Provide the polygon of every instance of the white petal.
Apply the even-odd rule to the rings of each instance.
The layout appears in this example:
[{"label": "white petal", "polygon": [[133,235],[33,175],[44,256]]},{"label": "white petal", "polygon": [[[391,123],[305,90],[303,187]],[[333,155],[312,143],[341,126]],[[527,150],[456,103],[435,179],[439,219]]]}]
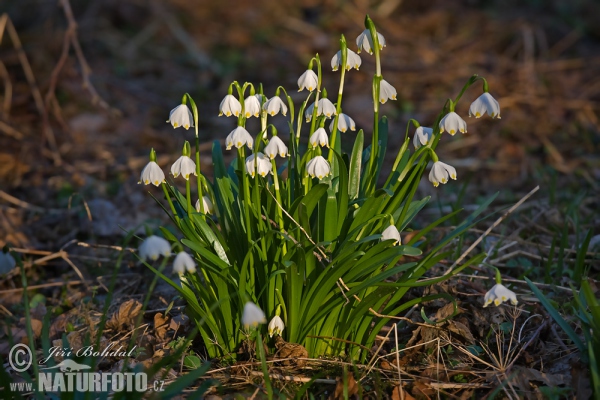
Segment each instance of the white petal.
[{"label": "white petal", "polygon": [[302,74],[298,80],[299,91],[301,91],[305,88],[311,92],[317,88],[318,82],[318,77],[315,72],[311,70],[307,70]]},{"label": "white petal", "polygon": [[273,159],[279,154],[282,158],[287,157],[288,153],[288,149],[284,142],[277,136],[273,136],[267,145],[264,149],[265,155],[272,159]]},{"label": "white petal", "polygon": [[307,162],[306,167],[308,173],[312,178],[316,177],[320,179],[330,174],[330,166],[328,162],[323,156],[317,156]]},{"label": "white petal", "polygon": [[319,145],[322,147],[329,147],[329,142],[327,133],[324,128],[318,128],[311,136],[309,140],[309,142],[313,148],[315,148]]},{"label": "white petal", "polygon": [[155,260],[161,255],[167,257],[171,255],[171,250],[169,242],[163,238],[153,235],[145,239],[140,245],[138,249],[139,253],[141,259],[144,260],[148,259]]},{"label": "white petal", "polygon": [[440,131],[442,134],[446,130],[451,136],[459,132],[463,133],[467,132],[467,126],[465,121],[455,112],[450,112],[441,119],[440,124]]},{"label": "white petal", "polygon": [[143,183],[146,185],[151,183],[158,187],[165,179],[164,173],[155,161],[150,161],[144,168],[141,173],[140,179],[139,183]]},{"label": "white petal", "polygon": [[[338,125],[337,129],[341,132],[345,132],[349,129],[348,128],[352,131],[355,131],[356,129],[355,123],[353,119],[347,115],[341,112],[338,118]],[[335,121],[334,119],[330,124],[330,128],[329,126],[330,131],[333,131],[333,125]]]},{"label": "white petal", "polygon": [[219,108],[219,116],[225,115],[229,117],[229,116],[233,115],[237,117],[241,111],[241,105],[238,99],[232,95],[228,94],[224,98],[221,102]]},{"label": "white petal", "polygon": [[[365,29],[357,38],[356,41],[358,48],[358,54],[363,49],[369,53],[369,54],[373,54],[373,40],[369,29]],[[381,35],[378,31],[377,35],[380,49],[386,46],[386,41],[382,34]]]},{"label": "white petal", "polygon": [[400,234],[398,230],[394,225],[391,225],[383,231],[381,239],[382,241],[391,239],[395,240],[394,245],[402,244],[401,243],[401,239]]},{"label": "white petal", "polygon": [[274,334],[281,335],[281,334],[285,328],[285,326],[283,320],[277,315],[276,314],[270,322],[269,321],[268,328],[269,335],[271,338]]},{"label": "white petal", "polygon": [[173,270],[181,275],[186,271],[193,273],[196,271],[196,264],[194,260],[188,253],[184,252],[179,252],[175,258],[173,264]]},{"label": "white petal", "polygon": [[251,302],[247,302],[244,307],[242,318],[242,324],[246,327],[251,327],[249,326],[255,327],[261,324],[266,322],[266,318],[264,312],[255,304]]},{"label": "white petal", "polygon": [[[214,207],[210,197],[209,197],[205,195],[202,199],[203,199],[203,203],[204,213],[207,214],[213,214],[214,212]],[[196,208],[197,212],[201,212],[200,205],[200,200],[198,199],[195,205],[195,210]]]},{"label": "white petal", "polygon": [[330,118],[335,115],[336,115],[336,109],[335,105],[327,98],[323,98],[319,100],[318,105],[317,115],[324,115],[328,118]]},{"label": "white petal", "polygon": [[187,130],[190,127],[194,126],[193,120],[194,121],[192,113],[189,108],[185,104],[181,104],[170,111],[169,120],[166,122],[170,122],[174,128],[183,127]]},{"label": "white petal", "polygon": [[415,148],[416,149],[420,148],[422,145],[426,145],[429,141],[433,133],[433,129],[431,128],[419,126],[415,131],[414,137],[413,140],[413,144]]},{"label": "white petal", "polygon": [[239,126],[232,130],[226,139],[226,148],[228,151],[232,147],[240,148],[246,145],[251,149],[253,145],[253,138],[244,127]]},{"label": "white petal", "polygon": [[380,85],[380,99],[379,99],[382,104],[386,103],[388,99],[395,100],[396,100],[397,92],[395,88],[390,84],[386,81],[382,79]]},{"label": "white petal", "polygon": [[261,106],[259,98],[255,95],[254,96],[250,96],[244,100],[244,105],[246,119],[252,117],[250,116],[259,117],[261,109]]}]

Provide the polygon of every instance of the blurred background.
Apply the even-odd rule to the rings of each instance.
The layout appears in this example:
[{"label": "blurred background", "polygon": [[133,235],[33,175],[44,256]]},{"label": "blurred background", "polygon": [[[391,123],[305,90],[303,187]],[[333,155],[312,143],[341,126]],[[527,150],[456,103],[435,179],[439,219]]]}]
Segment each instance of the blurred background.
[{"label": "blurred background", "polygon": [[[331,94],[337,91],[339,75],[330,71],[329,63],[344,33],[351,49],[356,50],[355,38],[364,28],[364,15],[369,14],[388,43],[382,54],[383,75],[398,91],[398,100],[385,103],[381,112],[390,118],[390,163],[403,139],[407,121],[413,118],[430,127],[448,97],[454,97],[473,73],[487,78],[491,93],[501,104],[502,120],[467,118],[469,104],[482,93],[480,84],[470,88],[456,110],[468,122],[468,134],[444,137],[438,148],[443,161],[457,167],[460,180],[434,192],[427,183],[422,191],[439,195],[458,192],[469,176],[473,196],[499,190],[517,195],[543,183],[571,192],[598,192],[600,129],[600,2],[588,1],[530,0],[526,1],[472,0],[455,1],[379,0],[235,1],[49,0],[3,0],[0,4],[0,100],[0,241],[23,247],[56,248],[90,228],[95,235],[108,237],[122,233],[117,225],[128,227],[163,215],[137,182],[151,147],[155,147],[164,170],[179,156],[184,139],[193,139],[192,131],[174,130],[166,122],[170,110],[180,103],[182,94],[189,91],[200,107],[200,135],[204,143],[202,171],[210,171],[211,140],[223,140],[235,125],[234,119],[217,116],[219,104],[232,81],[262,83],[269,97],[280,84],[291,94],[297,92],[297,80],[312,56],[318,52],[324,65],[324,86]],[[362,52],[362,67],[348,73],[343,108],[367,134],[371,133],[371,83],[375,58]],[[35,210],[60,209],[85,199],[97,221],[92,228],[48,212],[34,218]],[[292,96],[303,100],[304,92]]]}]

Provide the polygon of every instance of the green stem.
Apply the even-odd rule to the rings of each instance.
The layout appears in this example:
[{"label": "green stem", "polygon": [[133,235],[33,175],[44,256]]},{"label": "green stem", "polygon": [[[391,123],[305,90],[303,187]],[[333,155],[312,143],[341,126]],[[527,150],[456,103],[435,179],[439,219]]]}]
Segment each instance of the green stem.
[{"label": "green stem", "polygon": [[[342,44],[342,57],[340,71],[340,82],[336,106],[336,115],[334,119],[333,128],[331,134],[331,146],[334,150],[337,138],[339,116],[341,112],[341,107],[343,92],[345,78],[347,58],[347,47]],[[328,160],[331,165],[334,159],[334,153],[331,149],[328,154]],[[342,38],[343,41],[343,35]]]},{"label": "green stem", "polygon": [[188,216],[191,216],[192,212],[191,192],[191,188],[190,181],[189,179],[186,179],[186,192],[187,208]]},{"label": "green stem", "polygon": [[180,219],[178,215],[171,199],[171,197],[167,189],[165,181],[160,184],[162,188],[165,196],[167,200],[173,214],[178,225],[179,225]]},{"label": "green stem", "polygon": [[260,355],[261,366],[264,377],[267,393],[268,399],[271,400],[273,399],[273,390],[269,375],[268,370],[266,363],[266,358],[263,343],[262,336],[259,329],[257,329],[257,340],[256,347],[258,347],[258,351]]},{"label": "green stem", "polygon": [[[273,180],[276,198],[278,203],[283,206],[281,198],[278,175],[277,170],[276,164],[274,159],[271,160],[273,172]],[[285,235],[284,222],[281,207],[276,206],[278,223],[281,232]],[[285,256],[287,252],[287,247],[285,241],[283,241],[282,252],[282,256]]]}]

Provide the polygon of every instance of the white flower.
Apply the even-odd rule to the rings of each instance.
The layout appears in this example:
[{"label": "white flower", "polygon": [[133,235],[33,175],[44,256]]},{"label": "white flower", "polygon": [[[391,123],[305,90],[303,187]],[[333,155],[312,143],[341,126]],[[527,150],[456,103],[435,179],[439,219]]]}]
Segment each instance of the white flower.
[{"label": "white flower", "polygon": [[263,108],[267,113],[273,116],[280,112],[285,116],[288,109],[286,105],[280,97],[276,96],[268,100],[264,103]]},{"label": "white flower", "polygon": [[264,148],[264,152],[269,158],[274,159],[278,153],[282,158],[288,157],[288,149],[284,142],[277,136],[273,136],[269,141],[266,147]]},{"label": "white flower", "polygon": [[[372,49],[374,46],[372,37],[369,29],[365,29],[356,39],[356,43],[358,47],[358,54],[363,49],[370,54],[374,54]],[[378,33],[377,34],[380,50],[386,46],[386,41],[382,34]]]},{"label": "white flower", "polygon": [[232,130],[226,139],[226,149],[230,150],[233,145],[237,148],[240,148],[246,145],[251,149],[253,145],[253,138],[245,128],[241,126],[239,126]]},{"label": "white flower", "polygon": [[143,183],[147,185],[151,183],[158,187],[165,179],[164,173],[155,161],[150,161],[144,168],[141,173],[140,180],[138,183]]},{"label": "white flower", "polygon": [[232,115],[238,117],[241,112],[242,108],[240,103],[238,99],[232,95],[228,93],[223,99],[219,107],[219,116],[224,115],[228,117]]},{"label": "white flower", "polygon": [[0,275],[8,273],[15,268],[16,264],[15,260],[10,253],[4,253],[0,247]]},{"label": "white flower", "polygon": [[173,265],[173,272],[180,274],[178,275],[182,275],[187,271],[193,274],[196,270],[196,264],[193,258],[186,252],[183,251],[178,253],[174,260]]},{"label": "white flower", "polygon": [[400,234],[398,230],[395,226],[396,225],[391,225],[383,231],[381,239],[382,241],[387,240],[394,239],[394,245],[402,244],[401,243],[401,239]]},{"label": "white flower", "polygon": [[189,109],[185,104],[181,104],[170,111],[169,119],[167,122],[172,124],[173,128],[177,128],[183,126],[187,131],[190,127],[194,127],[194,121],[192,113]]},{"label": "white flower", "polygon": [[[317,110],[317,116],[324,115],[328,118],[330,118],[334,115],[336,115],[336,108],[330,100],[326,98],[323,98],[318,101]],[[306,109],[305,113],[306,121],[307,123],[311,121],[313,112],[315,106],[315,102]]]},{"label": "white flower", "polygon": [[285,328],[285,326],[283,320],[277,315],[275,315],[269,323],[268,326],[268,332],[270,337],[272,337],[274,333],[275,334],[281,336],[282,332]]},{"label": "white flower", "polygon": [[479,118],[487,112],[492,118],[496,118],[500,119],[500,107],[498,101],[493,98],[489,93],[485,92],[480,96],[470,105],[469,112],[469,116],[476,116],[474,117]]},{"label": "white flower", "polygon": [[246,328],[251,327],[255,327],[261,324],[266,323],[266,318],[264,312],[255,304],[251,302],[247,302],[244,307],[242,318],[242,323]]},{"label": "white flower", "polygon": [[451,136],[458,132],[465,133],[467,132],[467,125],[465,121],[455,112],[450,112],[443,117],[439,125],[440,129],[440,133],[447,131]]},{"label": "white flower", "polygon": [[419,148],[423,145],[427,145],[433,133],[433,128],[419,126],[416,130],[414,136],[413,140],[413,144],[415,148],[415,150]]},{"label": "white flower", "polygon": [[396,100],[397,92],[395,88],[390,84],[386,81],[382,79],[380,83],[380,91],[379,95],[380,99],[379,99],[382,104],[386,103],[388,99],[395,100]]},{"label": "white flower", "polygon": [[497,306],[504,302],[508,300],[514,305],[518,305],[516,294],[501,284],[497,283],[485,294],[484,301],[484,307],[486,307],[492,303]]},{"label": "white flower", "polygon": [[139,250],[139,254],[142,260],[146,260],[148,258],[152,260],[157,260],[161,255],[168,258],[171,254],[171,248],[169,242],[163,238],[153,235],[145,239],[140,245],[138,249]]},{"label": "white flower", "polygon": [[438,161],[433,164],[429,176],[430,183],[431,181],[436,188],[440,183],[444,184],[448,182],[448,177],[452,178],[452,179],[456,180],[456,172],[455,168],[449,165],[439,161]]},{"label": "white flower", "polygon": [[[349,129],[348,128],[352,131],[356,131],[356,126],[354,121],[351,117],[341,112],[338,118],[338,125],[337,129],[341,132],[345,132]],[[330,131],[333,131],[334,125],[335,120],[333,120],[330,125]]]},{"label": "white flower", "polygon": [[318,77],[316,73],[312,70],[307,70],[302,74],[298,80],[299,92],[306,88],[307,90],[311,92],[317,88],[318,84]]},{"label": "white flower", "polygon": [[245,99],[244,104],[245,114],[246,118],[250,118],[252,116],[259,117],[261,110],[261,98],[265,96],[258,94],[249,96]]},{"label": "white flower", "polygon": [[245,163],[247,172],[254,178],[257,173],[263,177],[272,172],[272,165],[270,160],[262,153],[258,152],[247,157]]},{"label": "white flower", "polygon": [[[358,70],[361,65],[362,61],[359,55],[348,48],[347,50],[346,70],[350,70],[350,69],[354,68]],[[332,70],[337,71],[340,66],[342,61],[342,55],[340,49],[334,56],[331,61]]]},{"label": "white flower", "polygon": [[316,177],[320,179],[330,174],[330,166],[328,162],[323,156],[317,156],[307,162],[306,167],[308,173],[312,178]]},{"label": "white flower", "polygon": [[319,145],[322,147],[329,147],[329,142],[327,133],[324,128],[318,128],[311,136],[309,140],[309,143],[313,146],[311,147],[315,148]]},{"label": "white flower", "polygon": [[[202,199],[203,203],[203,207],[205,214],[213,214],[214,212],[214,207],[210,197],[209,197],[205,195]],[[196,208],[197,212],[201,212],[200,205],[200,200],[198,199],[195,205],[195,210]]]},{"label": "white flower", "polygon": [[196,165],[192,159],[188,156],[182,156],[171,166],[171,173],[176,179],[180,174],[188,181],[190,174],[196,175]]}]

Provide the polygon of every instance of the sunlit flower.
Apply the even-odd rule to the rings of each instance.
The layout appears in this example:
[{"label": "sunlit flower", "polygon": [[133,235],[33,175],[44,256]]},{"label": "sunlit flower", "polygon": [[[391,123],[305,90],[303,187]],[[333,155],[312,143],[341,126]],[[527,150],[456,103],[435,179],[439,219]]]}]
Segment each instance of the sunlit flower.
[{"label": "sunlit flower", "polygon": [[[363,49],[370,54],[374,54],[372,49],[374,46],[372,37],[369,29],[365,29],[356,39],[356,43],[358,47],[358,53],[360,53]],[[377,34],[380,50],[386,46],[386,41],[382,34],[378,33]]]},{"label": "sunlit flower", "polygon": [[275,315],[269,323],[268,326],[268,332],[270,337],[272,337],[274,333],[275,334],[281,336],[282,332],[285,328],[285,326],[283,320],[277,315]]},{"label": "sunlit flower", "polygon": [[11,271],[15,268],[16,264],[16,262],[12,255],[9,253],[4,253],[4,252],[0,247],[0,275],[5,274]]},{"label": "sunlit flower", "polygon": [[314,71],[309,69],[302,74],[298,80],[299,92],[306,88],[307,90],[311,92],[317,88],[318,84],[318,76]]},{"label": "sunlit flower", "polygon": [[253,138],[245,128],[241,126],[239,126],[232,130],[226,139],[226,149],[229,150],[234,146],[237,148],[240,148],[246,145],[251,149],[253,145]]},{"label": "sunlit flower", "polygon": [[174,260],[173,265],[173,272],[180,274],[178,275],[183,275],[187,271],[193,274],[196,270],[196,264],[193,258],[186,252],[183,251],[178,253]]},{"label": "sunlit flower", "polygon": [[247,302],[244,307],[242,318],[242,323],[246,328],[259,326],[257,325],[261,324],[266,323],[266,318],[264,312],[255,304],[251,302]]},{"label": "sunlit flower", "polygon": [[394,241],[394,245],[398,245],[401,244],[401,239],[400,234],[398,230],[395,226],[396,225],[391,225],[383,231],[382,234],[381,240],[383,241],[393,239]]},{"label": "sunlit flower", "polygon": [[469,116],[476,116],[474,117],[479,118],[487,112],[492,118],[496,118],[500,119],[500,107],[498,101],[493,98],[487,91],[480,96],[470,105],[469,112]]},{"label": "sunlit flower", "polygon": [[419,126],[416,130],[414,136],[413,140],[413,144],[416,150],[422,146],[427,145],[433,133],[433,128]]},{"label": "sunlit flower", "polygon": [[165,179],[164,173],[157,163],[154,161],[150,161],[144,168],[141,173],[139,184],[143,183],[147,185],[151,183],[158,187]]},{"label": "sunlit flower", "polygon": [[272,165],[269,159],[262,153],[258,152],[247,157],[245,163],[246,167],[246,171],[254,178],[257,173],[263,177],[272,172]]},{"label": "sunlit flower", "polygon": [[246,118],[250,118],[252,116],[259,117],[261,110],[261,101],[264,96],[260,94],[255,94],[257,95],[252,95],[246,98],[244,102],[244,110]]},{"label": "sunlit flower", "polygon": [[288,109],[286,105],[283,101],[279,96],[275,96],[268,100],[264,103],[263,108],[267,113],[273,116],[280,112],[285,116]]},{"label": "sunlit flower", "polygon": [[394,100],[396,100],[397,92],[395,88],[390,84],[386,81],[382,79],[380,83],[380,91],[379,95],[380,99],[379,99],[382,104],[385,104],[389,99]]},{"label": "sunlit flower", "polygon": [[308,173],[312,178],[316,177],[320,179],[330,174],[330,166],[328,162],[324,157],[320,156],[316,156],[306,163],[306,168]]},{"label": "sunlit flower", "polygon": [[282,158],[288,157],[288,149],[284,142],[277,136],[273,136],[269,141],[268,145],[264,149],[265,155],[272,159],[274,159],[278,153]]},{"label": "sunlit flower", "polygon": [[241,104],[238,99],[234,96],[228,93],[223,99],[219,107],[219,116],[224,115],[228,117],[232,115],[237,117],[241,112],[242,108]]},{"label": "sunlit flower", "polygon": [[433,164],[429,176],[430,183],[431,181],[436,188],[440,183],[444,184],[448,182],[448,177],[452,178],[452,179],[456,180],[456,172],[455,168],[451,166],[440,161],[438,161]]},{"label": "sunlit flower", "polygon": [[[327,98],[323,98],[318,101],[317,112],[317,116],[324,115],[328,118],[330,118],[336,114],[336,108],[334,104]],[[306,122],[311,122],[313,112],[315,105],[314,101],[305,111]]]},{"label": "sunlit flower", "polygon": [[167,122],[172,124],[173,128],[177,128],[181,126],[185,128],[186,130],[194,126],[194,119],[192,113],[189,108],[185,104],[181,104],[170,111],[169,119]]},{"label": "sunlit flower", "polygon": [[192,174],[196,175],[196,165],[192,159],[188,156],[182,156],[172,165],[171,170],[172,175],[176,178],[181,174],[184,178],[184,179],[188,180],[190,175]]},{"label": "sunlit flower", "polygon": [[[354,68],[358,70],[361,65],[362,61],[359,55],[348,48],[347,50],[346,70],[350,70],[350,69]],[[342,61],[342,55],[340,49],[333,57],[331,61],[332,70],[337,71],[340,66]]]},{"label": "sunlit flower", "polygon": [[440,133],[447,131],[450,135],[454,135],[458,132],[465,133],[467,132],[467,124],[456,112],[452,111],[444,116],[440,122],[439,126],[440,128]]},{"label": "sunlit flower", "polygon": [[[337,129],[341,132],[346,132],[349,128],[352,132],[356,130],[356,126],[354,121],[351,117],[341,112],[338,118],[338,124]],[[330,125],[329,127],[331,132],[333,132],[334,124],[335,120],[333,120]]]},{"label": "sunlit flower", "polygon": [[329,141],[327,133],[324,128],[319,128],[309,137],[309,142],[313,148],[315,148],[319,145],[322,147],[329,147]]},{"label": "sunlit flower", "polygon": [[[206,195],[202,197],[204,213],[207,214],[213,214],[214,212],[214,207],[212,202],[210,198]],[[195,210],[196,208],[197,212],[201,212],[200,205],[200,200],[198,199],[195,205]]]},{"label": "sunlit flower", "polygon": [[168,258],[171,254],[171,248],[169,242],[163,238],[155,235],[151,235],[144,240],[140,245],[138,249],[140,257],[143,260],[150,259],[154,261],[158,259],[161,255]]},{"label": "sunlit flower", "polygon": [[487,307],[489,305],[493,302],[495,306],[499,306],[502,303],[508,300],[514,305],[518,305],[516,294],[501,284],[497,283],[485,294],[483,307]]}]

